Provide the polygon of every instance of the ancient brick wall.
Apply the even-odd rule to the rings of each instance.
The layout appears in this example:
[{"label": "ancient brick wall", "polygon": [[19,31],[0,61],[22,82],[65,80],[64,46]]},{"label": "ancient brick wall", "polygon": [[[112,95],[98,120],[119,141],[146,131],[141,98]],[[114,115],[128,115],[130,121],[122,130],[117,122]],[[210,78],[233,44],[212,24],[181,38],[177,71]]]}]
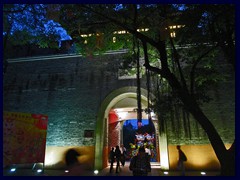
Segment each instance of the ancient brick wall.
[{"label": "ancient brick wall", "polygon": [[118,80],[118,62],[121,54],[109,55],[98,56],[94,58],[72,57],[64,58],[60,57],[56,57],[52,59],[36,59],[32,58],[31,61],[26,61],[9,63],[7,71],[4,77],[3,109],[7,111],[24,112],[45,114],[49,116],[49,120],[47,136],[47,145],[56,146],[67,146],[84,145],[82,146],[94,145],[94,138],[84,138],[84,130],[94,130],[96,125],[96,115],[101,102],[111,91],[124,86],[134,86],[137,80]]},{"label": "ancient brick wall", "polygon": [[[77,56],[54,56],[40,59],[36,57],[32,58],[27,61],[27,59],[16,62],[9,62],[6,74],[4,76],[3,110],[8,111],[36,113],[45,114],[49,116],[49,120],[47,136],[47,145],[54,146],[90,146],[94,145],[95,138],[84,138],[84,130],[95,130],[96,126],[96,117],[100,104],[109,93],[119,88],[126,86],[136,86],[136,79],[118,79],[118,65],[121,58],[122,54],[109,54],[107,55],[97,56],[93,58]],[[210,103],[203,106],[204,112],[207,114],[225,142],[230,144],[233,140],[235,135],[235,77],[230,66],[222,61],[219,66],[219,73],[233,74],[227,76],[216,88],[209,91],[215,99]],[[203,144],[208,143],[208,138],[199,125],[190,117],[191,135],[191,139],[187,136],[182,123],[178,126],[177,121],[174,126],[178,127],[178,133],[169,120],[167,120],[168,143],[173,144],[184,142],[188,144]],[[143,88],[146,83],[142,81]],[[181,138],[176,138],[177,135]]]},{"label": "ancient brick wall", "polygon": [[[232,144],[235,138],[235,73],[232,66],[226,62],[222,56],[218,57],[215,65],[217,74],[221,75],[222,80],[221,80],[213,87],[209,85],[209,87],[205,93],[212,99],[208,102],[202,103],[200,106],[205,114],[209,119],[216,129],[225,144]],[[184,122],[190,127],[184,127],[183,118],[184,114],[181,108],[178,111],[178,115],[174,114],[174,119],[172,122],[170,119],[166,119],[167,129],[168,144],[189,144],[187,145],[196,144],[208,144],[209,140],[206,133],[203,130],[198,122],[189,114],[189,122]],[[175,117],[180,116],[177,118]]]}]

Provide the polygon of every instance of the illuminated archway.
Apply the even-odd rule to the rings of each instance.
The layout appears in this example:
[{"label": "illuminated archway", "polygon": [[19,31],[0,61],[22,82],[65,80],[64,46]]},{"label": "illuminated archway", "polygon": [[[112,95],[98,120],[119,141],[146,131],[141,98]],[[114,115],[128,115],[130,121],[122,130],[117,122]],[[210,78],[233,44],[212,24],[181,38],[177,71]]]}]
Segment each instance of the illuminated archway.
[{"label": "illuminated archway", "polygon": [[[126,98],[137,98],[136,89],[137,88],[132,86],[130,87],[126,87],[115,90],[107,96],[101,104],[101,105],[98,112],[96,126],[95,141],[96,139],[95,146],[95,169],[102,169],[107,166],[108,143],[108,116],[110,111],[117,103]],[[161,148],[160,152],[160,154],[162,150],[164,154],[165,153],[164,157],[167,161],[164,160],[164,162],[167,162],[166,166],[167,168],[163,168],[168,170],[168,156],[168,152],[166,155],[167,149],[167,141],[162,139],[159,135],[158,133],[159,131],[158,123],[155,121],[154,125],[156,130],[156,135],[157,143],[161,143],[158,146],[164,142],[165,144],[163,145],[164,149]],[[141,91],[141,98],[143,106],[143,107],[147,107],[147,92],[144,88]],[[161,165],[162,167],[162,162]]]}]

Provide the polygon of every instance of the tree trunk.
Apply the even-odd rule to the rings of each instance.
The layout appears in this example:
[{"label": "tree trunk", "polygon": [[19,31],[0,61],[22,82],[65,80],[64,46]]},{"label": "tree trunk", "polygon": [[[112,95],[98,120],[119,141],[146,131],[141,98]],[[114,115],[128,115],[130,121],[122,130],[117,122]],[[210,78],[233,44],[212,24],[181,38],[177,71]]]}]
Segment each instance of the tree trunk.
[{"label": "tree trunk", "polygon": [[224,161],[219,163],[221,163],[221,175],[224,176],[234,176],[235,174],[235,140],[234,142],[229,150],[227,150],[225,157],[227,159],[222,160]]},{"label": "tree trunk", "polygon": [[181,86],[179,82],[175,76],[167,69],[168,70],[164,70],[163,76],[167,79],[172,88],[175,89],[178,94],[178,96],[182,101],[184,105],[193,116],[199,123],[207,134],[211,144],[218,159],[220,163],[221,167],[221,175],[226,176],[231,176],[235,175],[235,141],[232,146],[228,151],[226,148],[221,138],[217,132],[215,128],[211,122],[205,115],[195,100],[188,92],[188,90]]},{"label": "tree trunk", "polygon": [[185,86],[181,86],[181,85],[176,76],[169,70],[166,61],[167,63],[167,57],[165,52],[164,54],[164,50],[166,52],[165,46],[160,46],[157,48],[162,56],[161,57],[161,62],[165,63],[163,67],[162,65],[162,70],[151,66],[150,65],[149,63],[145,61],[145,66],[151,71],[155,72],[159,74],[167,80],[170,85],[176,92],[186,108],[198,122],[206,133],[209,139],[215,153],[220,163],[221,167],[221,175],[226,176],[231,176],[235,175],[235,141],[232,146],[228,151],[226,148],[220,136],[211,122],[205,115],[197,103],[194,97],[191,95],[189,93]]}]

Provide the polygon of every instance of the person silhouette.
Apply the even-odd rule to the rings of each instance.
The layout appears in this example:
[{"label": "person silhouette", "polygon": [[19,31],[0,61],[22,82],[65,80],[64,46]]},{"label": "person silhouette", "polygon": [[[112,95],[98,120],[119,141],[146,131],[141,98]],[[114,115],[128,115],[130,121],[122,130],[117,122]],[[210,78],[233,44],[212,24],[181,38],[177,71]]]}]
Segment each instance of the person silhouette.
[{"label": "person silhouette", "polygon": [[120,170],[120,164],[121,152],[119,146],[117,145],[115,149],[115,155],[117,164],[116,168],[116,172],[117,174]]},{"label": "person silhouette", "polygon": [[114,147],[112,147],[109,155],[110,161],[110,165],[111,163],[110,168],[110,173],[111,173],[113,169],[113,165],[115,160],[115,156]]},{"label": "person silhouette", "polygon": [[150,173],[151,171],[151,167],[149,159],[146,154],[144,147],[140,147],[138,151],[138,154],[131,159],[129,169],[133,172],[133,176],[147,176],[149,171]]},{"label": "person silhouette", "polygon": [[125,164],[126,150],[126,149],[122,143],[121,146],[121,159],[120,157],[122,166],[126,165]]},{"label": "person silhouette", "polygon": [[176,147],[178,151],[178,162],[177,167],[181,172],[182,176],[185,176],[185,166],[184,162],[187,161],[187,158],[185,154],[181,149],[181,147],[182,146],[178,145]]},{"label": "person silhouette", "polygon": [[69,149],[66,153],[66,154],[65,158],[66,164],[68,167],[73,166],[77,164],[78,164],[78,156],[80,156],[80,155],[77,151],[73,149]]},{"label": "person silhouette", "polygon": [[63,176],[84,176],[88,175],[89,172],[86,171],[86,169],[85,165],[81,164],[78,159],[78,158],[80,155],[80,154],[77,150],[73,149],[69,149],[66,153],[65,156],[65,161],[68,172],[63,174]]}]

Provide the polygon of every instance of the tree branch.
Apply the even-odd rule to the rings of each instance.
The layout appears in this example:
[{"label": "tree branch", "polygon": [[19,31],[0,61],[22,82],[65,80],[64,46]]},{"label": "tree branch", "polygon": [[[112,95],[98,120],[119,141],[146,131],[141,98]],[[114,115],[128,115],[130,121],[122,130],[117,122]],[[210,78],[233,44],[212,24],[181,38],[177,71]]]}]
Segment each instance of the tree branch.
[{"label": "tree branch", "polygon": [[186,90],[187,92],[188,90],[187,86],[186,81],[183,75],[181,66],[180,65],[179,59],[179,55],[177,51],[173,42],[173,40],[170,36],[170,43],[173,49],[173,53],[174,59],[177,64],[177,65],[179,72],[181,80],[182,83]]},{"label": "tree branch", "polygon": [[217,47],[219,46],[217,45],[214,46],[208,50],[200,56],[198,58],[193,65],[191,69],[190,76],[190,94],[193,95],[194,95],[195,78],[195,71],[197,66],[203,58]]},{"label": "tree branch", "polygon": [[30,6],[26,4],[22,9],[18,10],[3,10],[3,13],[9,14],[16,13],[20,13],[27,9],[28,6]]}]

